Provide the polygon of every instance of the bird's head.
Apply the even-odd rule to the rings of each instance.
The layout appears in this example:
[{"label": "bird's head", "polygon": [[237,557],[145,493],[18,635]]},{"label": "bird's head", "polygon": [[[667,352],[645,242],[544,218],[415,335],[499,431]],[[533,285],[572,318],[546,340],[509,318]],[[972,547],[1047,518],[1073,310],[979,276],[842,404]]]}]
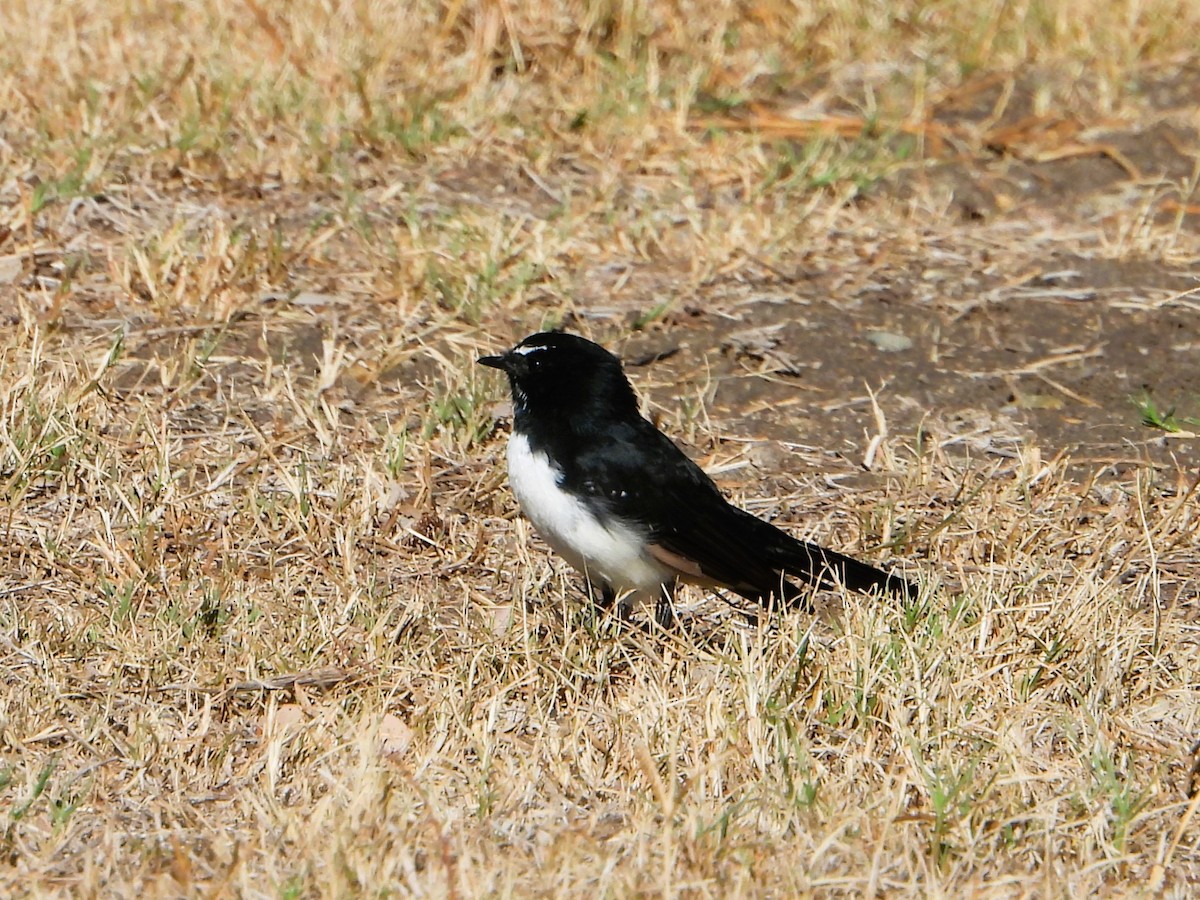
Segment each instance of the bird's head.
[{"label": "bird's head", "polygon": [[503,370],[508,375],[517,418],[533,413],[541,415],[566,414],[585,411],[593,415],[637,413],[637,399],[624,374],[619,359],[599,345],[579,336],[561,332],[542,332],[527,337],[510,350],[500,355],[480,357],[479,364]]}]

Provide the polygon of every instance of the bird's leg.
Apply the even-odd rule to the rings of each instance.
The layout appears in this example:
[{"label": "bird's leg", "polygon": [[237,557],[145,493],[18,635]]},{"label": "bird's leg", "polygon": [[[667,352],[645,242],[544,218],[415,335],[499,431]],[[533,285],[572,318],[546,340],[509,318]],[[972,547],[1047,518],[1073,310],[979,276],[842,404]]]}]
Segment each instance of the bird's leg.
[{"label": "bird's leg", "polygon": [[605,610],[615,610],[620,619],[625,622],[630,621],[637,608],[638,596],[636,592],[618,592],[606,583],[601,590],[601,603]]},{"label": "bird's leg", "polygon": [[624,621],[629,620],[634,609],[633,594],[619,594],[612,586],[605,582],[595,583],[588,581],[589,595],[593,597],[597,607],[604,612],[615,610],[619,617]]},{"label": "bird's leg", "polygon": [[670,629],[675,624],[675,616],[673,608],[673,597],[677,584],[676,580],[672,580],[661,585],[656,600],[654,617],[657,624],[664,629]]},{"label": "bird's leg", "polygon": [[597,584],[589,580],[588,585],[588,594],[600,608],[606,610],[611,609],[617,598],[616,591],[608,584],[604,582]]},{"label": "bird's leg", "polygon": [[[605,611],[614,610],[623,621],[629,621],[638,607],[639,592],[618,593],[614,588],[605,582],[594,582],[588,581],[588,593],[594,600],[598,608]],[[658,625],[664,628],[670,628],[675,620],[672,603],[676,583],[673,581],[662,584],[657,594],[654,613],[654,618]],[[645,598],[644,592],[640,597]]]}]

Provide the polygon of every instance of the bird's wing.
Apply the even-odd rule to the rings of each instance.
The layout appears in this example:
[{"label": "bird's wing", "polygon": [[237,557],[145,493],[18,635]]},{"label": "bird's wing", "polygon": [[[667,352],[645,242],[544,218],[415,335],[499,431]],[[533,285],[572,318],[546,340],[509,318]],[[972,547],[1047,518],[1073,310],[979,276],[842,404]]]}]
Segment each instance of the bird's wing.
[{"label": "bird's wing", "polygon": [[648,532],[652,554],[686,580],[722,586],[757,599],[771,594],[782,595],[782,567],[773,563],[771,550],[781,539],[792,540],[769,524],[729,504],[709,477],[662,433],[643,420],[644,428],[618,424],[596,442],[597,452],[583,451],[576,456],[575,472],[566,473],[576,486],[610,512],[628,520],[638,521]]}]

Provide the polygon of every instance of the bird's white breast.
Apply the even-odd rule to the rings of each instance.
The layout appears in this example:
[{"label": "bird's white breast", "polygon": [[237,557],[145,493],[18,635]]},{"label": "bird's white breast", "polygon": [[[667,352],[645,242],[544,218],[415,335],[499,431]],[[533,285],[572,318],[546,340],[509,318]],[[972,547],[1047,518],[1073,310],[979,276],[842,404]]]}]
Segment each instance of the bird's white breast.
[{"label": "bird's white breast", "polygon": [[525,435],[513,434],[510,438],[507,452],[509,479],[522,510],[544,540],[573,566],[590,579],[606,582],[618,592],[631,590],[648,591],[671,579],[672,573],[645,551],[646,535],[634,526],[613,522],[606,525],[583,502],[560,487],[561,473],[542,451],[533,451]]}]

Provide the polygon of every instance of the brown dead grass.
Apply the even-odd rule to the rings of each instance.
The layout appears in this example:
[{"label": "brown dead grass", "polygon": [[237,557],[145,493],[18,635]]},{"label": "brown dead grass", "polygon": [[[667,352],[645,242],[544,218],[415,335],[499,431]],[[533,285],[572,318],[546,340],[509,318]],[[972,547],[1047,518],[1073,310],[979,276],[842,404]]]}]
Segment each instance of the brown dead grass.
[{"label": "brown dead grass", "polygon": [[[941,155],[978,153],[1002,116],[938,125],[937,113],[984,81],[1008,87],[1036,68],[1030,114],[1132,123],[1149,114],[1141,81],[1176,66],[1200,30],[1200,7],[1187,2],[700,4],[202,2],[109,4],[82,0],[0,8],[0,459],[6,564],[0,574],[0,889],[6,894],[324,896],[371,894],[1075,894],[1162,889],[1186,897],[1200,881],[1192,743],[1200,729],[1195,476],[1142,465],[1089,479],[996,431],[962,429],[928,446],[876,426],[871,491],[849,491],[806,474],[849,467],[818,448],[738,482],[749,452],[708,415],[703,381],[657,391],[666,427],[689,440],[747,505],[766,514],[797,509],[793,530],[850,548],[879,544],[920,570],[928,591],[913,609],[848,595],[820,620],[797,614],[754,626],[695,595],[690,628],[664,637],[596,620],[514,510],[501,471],[495,383],[471,365],[476,352],[563,318],[603,340],[667,319],[664,305],[797,259],[853,274],[885,251],[904,260],[953,257],[956,224],[939,218],[937,196],[871,204],[869,186]],[[1090,255],[1195,261],[1189,229],[1151,214],[1162,185],[1144,185],[1132,202],[1067,235],[1048,217],[977,232],[971,254],[993,268],[1053,241]],[[1088,133],[1067,129],[1053,148],[1005,135],[1032,154],[1088,145]]]}]

